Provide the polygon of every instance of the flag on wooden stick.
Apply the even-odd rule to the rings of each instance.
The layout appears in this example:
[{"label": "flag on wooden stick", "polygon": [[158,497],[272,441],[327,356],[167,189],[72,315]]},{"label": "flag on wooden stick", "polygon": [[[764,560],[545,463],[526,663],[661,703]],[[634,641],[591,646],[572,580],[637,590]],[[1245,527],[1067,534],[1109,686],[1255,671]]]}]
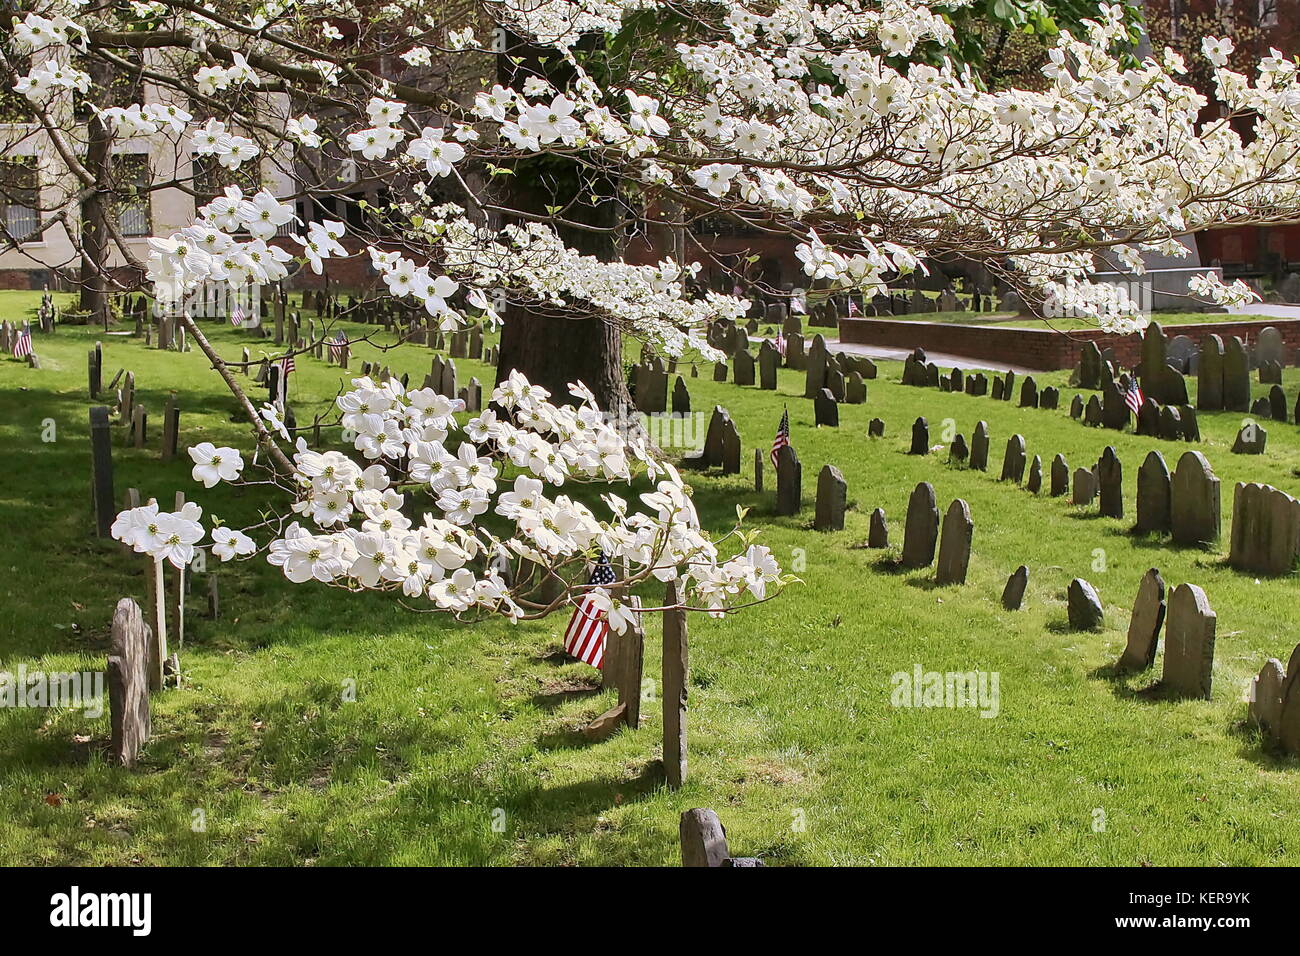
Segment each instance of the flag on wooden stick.
[{"label": "flag on wooden stick", "polygon": [[[572,656],[599,669],[603,666],[604,651],[609,628],[606,612],[597,608],[589,592],[580,599],[567,626],[564,639],[564,650]],[[595,586],[608,586],[616,580],[614,572],[607,557],[601,552],[587,584]]]},{"label": "flag on wooden stick", "polygon": [[30,356],[32,352],[32,347],[31,334],[29,329],[25,328],[18,332],[13,344],[12,351],[12,355],[16,358],[24,358]]},{"label": "flag on wooden stick", "polygon": [[1130,380],[1124,396],[1125,403],[1132,412],[1134,416],[1137,416],[1144,401],[1144,396],[1141,390],[1136,375]]}]

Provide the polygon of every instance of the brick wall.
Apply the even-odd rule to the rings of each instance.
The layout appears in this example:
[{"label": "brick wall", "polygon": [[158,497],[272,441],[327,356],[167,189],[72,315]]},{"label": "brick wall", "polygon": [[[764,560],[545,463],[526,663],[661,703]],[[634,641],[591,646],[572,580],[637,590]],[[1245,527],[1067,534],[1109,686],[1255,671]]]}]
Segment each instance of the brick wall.
[{"label": "brick wall", "polygon": [[[1038,370],[1055,370],[1071,368],[1077,364],[1084,343],[1092,339],[1102,349],[1113,348],[1119,365],[1132,368],[1140,361],[1142,336],[1138,333],[1119,335],[1098,330],[1076,331],[1067,333],[1044,329],[979,326],[864,318],[839,320],[840,341],[847,343],[906,349],[918,348],[995,363],[1001,362]],[[1249,345],[1254,343],[1260,331],[1270,326],[1279,329],[1290,353],[1300,349],[1300,319],[1276,319],[1269,321],[1231,322],[1161,326],[1167,336],[1186,335],[1197,343],[1211,334],[1239,336]]]}]

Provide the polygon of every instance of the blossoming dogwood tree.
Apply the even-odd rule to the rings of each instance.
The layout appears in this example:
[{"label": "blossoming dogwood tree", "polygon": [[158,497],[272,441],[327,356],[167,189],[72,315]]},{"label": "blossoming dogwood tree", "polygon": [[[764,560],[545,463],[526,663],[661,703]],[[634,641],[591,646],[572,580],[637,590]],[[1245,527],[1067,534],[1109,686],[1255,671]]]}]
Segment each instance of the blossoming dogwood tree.
[{"label": "blossoming dogwood tree", "polygon": [[[710,215],[794,242],[810,284],[871,294],[941,255],[975,257],[1040,305],[1046,300],[1120,330],[1137,323],[1133,302],[1086,281],[1099,257],[1140,272],[1142,252],[1182,250],[1176,236],[1199,229],[1296,219],[1300,100],[1296,62],[1274,52],[1246,74],[1228,68],[1226,40],[1204,40],[1222,110],[1206,119],[1207,98],[1181,81],[1187,64],[1168,49],[1137,62],[1119,56],[1129,29],[1121,8],[1099,5],[1095,19],[1056,37],[1035,89],[991,89],[955,58],[952,17],[964,0],[926,6],[894,0],[683,3],[654,0],[484,0],[459,6],[417,0],[377,3],[300,0],[207,4],[37,0],[15,23],[3,62],[82,194],[99,191],[65,102],[92,91],[93,68],[135,71],[149,93],[138,102],[94,107],[91,127],[123,142],[150,136],[176,143],[177,166],[163,180],[193,189],[195,156],[236,178],[183,229],[155,238],[143,270],[164,302],[206,283],[274,283],[296,263],[321,273],[343,257],[364,256],[411,315],[452,330],[469,318],[504,322],[495,412],[460,425],[453,402],[360,378],[338,404],[361,460],[298,446],[285,454],[274,409],[260,415],[194,322],[187,328],[242,404],[300,519],[276,529],[269,556],[290,578],[424,594],[445,610],[494,609],[518,618],[547,611],[582,586],[572,571],[598,549],[628,565],[627,581],[684,576],[706,608],[761,598],[780,572],[757,545],[726,561],[701,531],[676,470],[600,420],[596,411],[621,399],[620,333],[629,332],[671,355],[693,349],[711,359],[706,323],[744,314],[745,299],[696,290],[689,278],[710,250],[692,245],[690,225]],[[138,548],[178,560],[193,543],[192,514],[124,514],[119,531]],[[634,460],[659,482],[636,510],[609,494],[601,518],[558,491],[565,481],[627,479]],[[653,227],[676,235],[676,255],[652,267],[623,262],[618,252],[630,236]],[[518,581],[531,568],[566,585],[559,599],[521,602]],[[195,447],[196,477],[206,482],[230,474],[233,451]],[[1221,303],[1248,299],[1246,287],[1203,277],[1192,291]],[[418,522],[403,515],[406,494],[427,492],[437,508]],[[250,551],[246,537],[227,530],[213,548],[235,556]],[[135,257],[109,220],[102,225],[123,257]],[[346,215],[321,214],[322,201],[345,203]],[[345,184],[373,186],[360,200]]]}]

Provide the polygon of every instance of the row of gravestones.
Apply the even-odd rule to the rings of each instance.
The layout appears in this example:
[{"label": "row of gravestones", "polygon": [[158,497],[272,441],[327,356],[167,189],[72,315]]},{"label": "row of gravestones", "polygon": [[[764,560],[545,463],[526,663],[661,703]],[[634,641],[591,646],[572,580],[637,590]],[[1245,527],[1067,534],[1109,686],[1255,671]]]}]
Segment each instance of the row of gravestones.
[{"label": "row of gravestones", "polygon": [[1292,652],[1285,670],[1281,661],[1275,658],[1268,659],[1252,683],[1249,699],[1249,715],[1252,722],[1259,728],[1264,739],[1288,754],[1300,755],[1300,680],[1300,644]]}]

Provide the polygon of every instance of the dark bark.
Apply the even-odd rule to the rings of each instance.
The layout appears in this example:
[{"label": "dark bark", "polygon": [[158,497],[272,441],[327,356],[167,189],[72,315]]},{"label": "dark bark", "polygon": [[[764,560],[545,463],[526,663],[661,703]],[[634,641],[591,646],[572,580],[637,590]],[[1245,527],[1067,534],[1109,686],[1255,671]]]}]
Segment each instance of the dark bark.
[{"label": "dark bark", "polygon": [[[573,403],[566,385],[580,380],[593,392],[602,409],[615,410],[631,402],[623,373],[621,330],[600,316],[583,315],[577,302],[571,318],[539,314],[528,306],[511,303],[504,309],[497,379],[500,383],[516,368],[533,383],[550,390],[553,403]],[[500,177],[499,206],[535,214],[545,214],[547,206],[563,208],[565,219],[610,230],[603,233],[558,226],[559,235],[571,249],[611,262],[619,256],[618,226],[621,214],[616,181],[571,162],[547,157],[516,162],[514,175]],[[563,90],[564,78],[555,75],[555,65],[509,36],[509,53],[523,59],[516,67],[507,56],[499,56],[498,74],[503,84],[521,88],[527,75],[545,76]]]},{"label": "dark bark", "polygon": [[[109,245],[107,218],[111,213],[111,157],[112,133],[97,114],[92,114],[88,123],[85,167],[94,178],[97,189],[81,203],[81,226],[80,309],[92,313],[108,330],[109,320],[108,278],[106,274]],[[105,67],[100,64],[93,69],[93,79],[102,90],[110,80]]]}]

